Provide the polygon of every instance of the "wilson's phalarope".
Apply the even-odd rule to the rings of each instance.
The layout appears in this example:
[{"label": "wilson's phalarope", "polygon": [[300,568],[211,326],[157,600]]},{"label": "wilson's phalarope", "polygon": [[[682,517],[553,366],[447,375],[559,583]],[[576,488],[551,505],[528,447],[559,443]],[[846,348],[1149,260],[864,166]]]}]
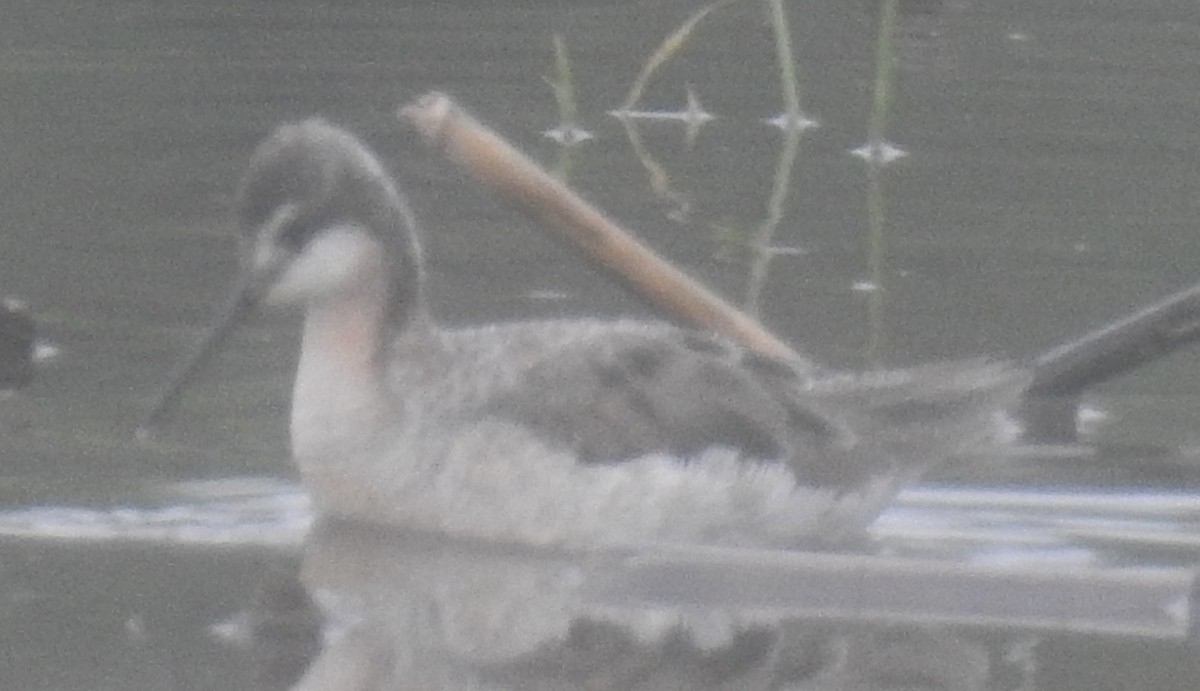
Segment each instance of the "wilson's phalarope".
[{"label": "wilson's phalarope", "polygon": [[162,398],[159,412],[175,397],[192,370],[250,307],[259,303],[302,304],[307,311],[292,404],[291,449],[318,510],[327,515],[476,537],[533,543],[582,545],[665,541],[766,544],[834,541],[861,530],[901,488],[928,468],[987,439],[997,413],[1015,401],[1028,381],[1025,373],[1001,364],[976,361],[865,375],[817,376],[710,336],[661,323],[591,320],[498,324],[469,329],[443,329],[431,319],[423,299],[421,254],[412,212],[379,160],[354,135],[318,119],[282,126],[258,147],[240,188],[239,220],[244,230],[245,269],[232,303]]}]

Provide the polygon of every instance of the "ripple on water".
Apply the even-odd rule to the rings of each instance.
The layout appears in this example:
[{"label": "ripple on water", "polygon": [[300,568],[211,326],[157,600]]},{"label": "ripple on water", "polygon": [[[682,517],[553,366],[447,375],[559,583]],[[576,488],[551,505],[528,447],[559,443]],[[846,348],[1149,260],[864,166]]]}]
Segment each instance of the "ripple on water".
[{"label": "ripple on water", "polygon": [[0,536],[82,542],[130,541],[167,544],[225,546],[299,546],[311,525],[312,516],[308,499],[299,485],[263,478],[232,478],[219,480],[182,482],[156,488],[157,498],[149,501],[142,497],[104,508],[47,505],[31,506],[0,512]]}]

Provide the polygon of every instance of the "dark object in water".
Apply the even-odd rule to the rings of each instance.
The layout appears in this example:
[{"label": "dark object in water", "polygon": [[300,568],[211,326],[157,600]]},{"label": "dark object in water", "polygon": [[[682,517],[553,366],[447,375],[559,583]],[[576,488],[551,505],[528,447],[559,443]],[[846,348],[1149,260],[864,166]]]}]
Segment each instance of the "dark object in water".
[{"label": "dark object in water", "polygon": [[302,676],[319,650],[321,638],[321,615],[294,571],[279,568],[267,572],[255,593],[249,612],[249,653],[256,681],[261,690],[290,689]]},{"label": "dark object in water", "polygon": [[1047,351],[1035,360],[1033,367],[1034,378],[1026,393],[1020,414],[1028,441],[1070,443],[1076,440],[1075,416],[1080,395],[1091,387],[1165,356],[1200,339],[1200,283],[1177,292],[1074,340]]},{"label": "dark object in water", "polygon": [[0,304],[0,390],[15,390],[27,386],[33,379],[33,348],[36,331],[34,321],[25,304],[17,299],[6,296]]}]

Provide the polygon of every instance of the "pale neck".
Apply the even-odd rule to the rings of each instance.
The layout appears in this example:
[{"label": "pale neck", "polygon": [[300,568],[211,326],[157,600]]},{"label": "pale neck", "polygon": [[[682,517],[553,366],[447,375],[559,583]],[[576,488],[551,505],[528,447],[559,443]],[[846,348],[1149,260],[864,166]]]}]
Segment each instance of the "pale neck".
[{"label": "pale neck", "polygon": [[353,292],[320,300],[309,305],[305,319],[300,357],[292,402],[291,433],[294,454],[299,460],[324,458],[327,449],[335,448],[349,439],[360,438],[372,431],[385,405],[383,377],[389,326],[385,317],[389,292],[383,266],[364,267],[362,286]]}]

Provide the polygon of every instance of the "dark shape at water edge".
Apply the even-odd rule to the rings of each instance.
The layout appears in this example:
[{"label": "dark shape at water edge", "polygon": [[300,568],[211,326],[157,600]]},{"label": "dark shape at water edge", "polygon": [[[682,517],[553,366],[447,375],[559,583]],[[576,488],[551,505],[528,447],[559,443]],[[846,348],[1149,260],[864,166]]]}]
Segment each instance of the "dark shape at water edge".
[{"label": "dark shape at water edge", "polygon": [[7,297],[0,301],[0,391],[21,389],[32,381],[34,372],[33,352],[36,329],[34,321],[23,301]]},{"label": "dark shape at water edge", "polygon": [[278,569],[267,573],[256,591],[249,611],[250,657],[256,682],[262,691],[280,691],[291,688],[302,676],[319,650],[321,637],[321,615],[295,571]]}]

